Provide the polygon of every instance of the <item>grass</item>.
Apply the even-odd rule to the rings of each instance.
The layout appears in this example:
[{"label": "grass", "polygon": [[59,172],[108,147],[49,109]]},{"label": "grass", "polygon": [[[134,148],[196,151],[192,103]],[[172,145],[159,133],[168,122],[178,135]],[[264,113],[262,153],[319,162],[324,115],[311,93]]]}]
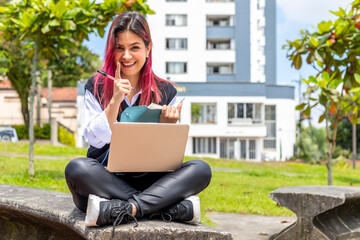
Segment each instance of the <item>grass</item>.
[{"label": "grass", "polygon": [[[212,211],[279,216],[294,216],[294,214],[283,207],[278,206],[274,201],[269,198],[269,193],[277,188],[286,186],[307,185],[327,185],[327,171],[325,166],[321,165],[314,165],[291,162],[271,162],[259,163],[238,161],[222,159],[204,159],[213,169],[213,176],[210,184],[208,188],[199,194],[201,201],[203,212]],[[35,176],[29,176],[27,172],[28,165],[28,161],[26,157],[16,157],[0,156],[0,184],[4,184],[19,185],[63,192],[69,192],[64,177],[64,170],[69,160],[57,160],[35,159]],[[334,180],[334,185],[349,186],[360,186],[360,170],[353,170],[350,165],[344,165],[338,166],[334,166],[333,172]],[[86,149],[73,148],[69,147],[56,147],[48,145],[41,145],[35,144],[35,155],[70,157],[69,158],[86,155]],[[0,152],[7,152],[27,154],[27,143],[0,143]],[[213,225],[209,219],[205,217],[201,221],[208,225]],[[220,171],[215,169],[220,168],[230,169],[232,171]],[[194,158],[186,157],[186,161]]]}]

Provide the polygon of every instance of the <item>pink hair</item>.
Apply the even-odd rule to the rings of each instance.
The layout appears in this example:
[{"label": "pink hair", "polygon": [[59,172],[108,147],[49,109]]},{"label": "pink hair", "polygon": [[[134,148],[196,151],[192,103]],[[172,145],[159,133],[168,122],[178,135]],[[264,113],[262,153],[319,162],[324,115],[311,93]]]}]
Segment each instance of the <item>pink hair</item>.
[{"label": "pink hair", "polygon": [[[101,70],[113,76],[115,75],[116,67],[115,61],[116,45],[116,37],[118,33],[126,31],[131,31],[140,36],[143,40],[147,48],[152,41],[148,24],[143,15],[137,12],[123,12],[122,14],[118,15],[112,23],[109,32],[107,40],[104,61]],[[161,93],[156,83],[157,82],[170,82],[160,78],[155,75],[152,69],[152,50],[150,50],[149,56],[141,70],[139,82],[142,90],[140,97],[140,105],[148,105],[152,102],[159,103],[161,100]],[[103,109],[105,109],[109,103],[113,95],[113,81],[99,74],[95,75],[94,90],[94,95],[97,96]],[[102,90],[98,88],[102,86]],[[121,106],[119,110],[121,111]]]}]

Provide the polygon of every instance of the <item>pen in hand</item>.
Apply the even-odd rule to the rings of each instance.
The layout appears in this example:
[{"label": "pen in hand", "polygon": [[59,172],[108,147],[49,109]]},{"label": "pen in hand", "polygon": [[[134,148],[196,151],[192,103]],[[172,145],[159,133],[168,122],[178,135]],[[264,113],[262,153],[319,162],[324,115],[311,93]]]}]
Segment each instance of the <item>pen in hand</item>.
[{"label": "pen in hand", "polygon": [[[101,70],[97,70],[97,72],[105,76],[114,81],[116,80],[116,79],[107,73]],[[134,87],[130,87],[133,88],[131,89],[135,91],[136,89]]]}]

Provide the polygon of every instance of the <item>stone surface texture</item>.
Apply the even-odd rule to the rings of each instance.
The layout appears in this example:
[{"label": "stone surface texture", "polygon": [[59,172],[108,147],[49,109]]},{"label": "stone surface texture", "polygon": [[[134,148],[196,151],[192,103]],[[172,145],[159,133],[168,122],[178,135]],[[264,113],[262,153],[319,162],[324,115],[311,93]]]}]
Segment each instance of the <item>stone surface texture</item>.
[{"label": "stone surface texture", "polygon": [[293,211],[297,216],[297,221],[279,233],[272,236],[271,239],[281,240],[285,239],[310,240],[314,239],[318,240],[349,239],[360,239],[360,187],[325,186],[296,186],[280,188],[270,193],[270,197],[281,205]]},{"label": "stone surface texture", "polygon": [[[74,205],[70,194],[18,186],[6,185],[0,185],[0,239],[42,240],[49,239],[53,240],[68,239],[74,240],[81,239],[111,239],[112,226],[100,227],[85,227],[84,222],[85,214],[77,209]],[[187,239],[232,239],[231,234],[201,224],[197,226],[186,224],[171,222],[141,220],[138,227],[134,228],[134,224],[125,224],[116,227],[114,239]]]}]

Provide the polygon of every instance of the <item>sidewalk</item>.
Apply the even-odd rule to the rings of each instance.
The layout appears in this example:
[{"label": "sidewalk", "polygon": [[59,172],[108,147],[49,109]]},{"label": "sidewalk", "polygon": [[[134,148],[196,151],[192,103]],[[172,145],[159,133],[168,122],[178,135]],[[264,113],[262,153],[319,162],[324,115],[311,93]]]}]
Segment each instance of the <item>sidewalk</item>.
[{"label": "sidewalk", "polygon": [[296,217],[285,217],[271,216],[249,215],[231,213],[211,212],[206,215],[218,226],[216,228],[221,230],[226,231],[232,234],[234,240],[265,240],[269,239],[272,235],[279,232],[296,221]]}]

